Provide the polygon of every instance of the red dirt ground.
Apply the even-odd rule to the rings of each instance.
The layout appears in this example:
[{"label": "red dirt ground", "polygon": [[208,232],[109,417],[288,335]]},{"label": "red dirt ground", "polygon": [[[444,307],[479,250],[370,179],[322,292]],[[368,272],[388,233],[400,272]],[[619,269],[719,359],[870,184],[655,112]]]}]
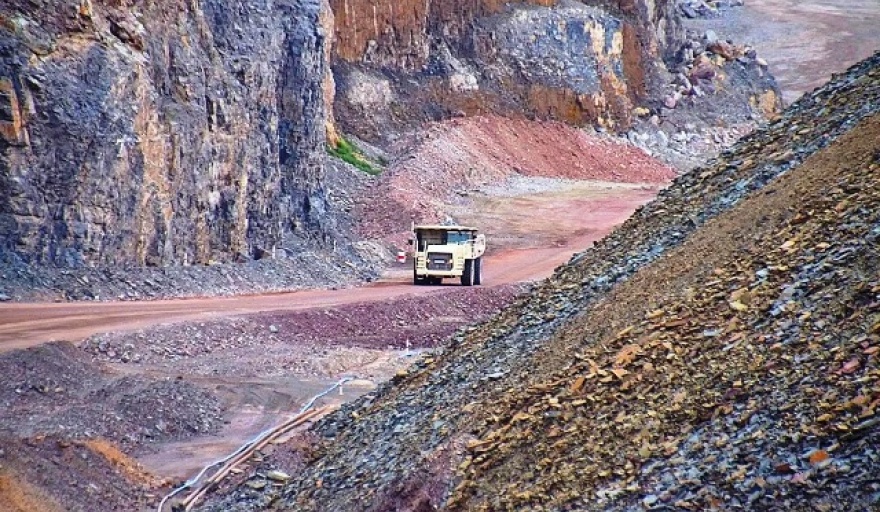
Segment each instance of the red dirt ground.
[{"label": "red dirt ground", "polygon": [[506,119],[493,116],[486,116],[451,120],[437,124],[400,144],[399,152],[403,155],[366,192],[358,208],[361,232],[368,237],[400,243],[412,222],[423,223],[441,220],[447,212],[446,205],[454,195],[484,184],[500,184],[513,176],[545,177],[625,183],[666,183],[675,176],[674,170],[635,147],[588,134],[584,131],[561,123]]},{"label": "red dirt ground", "polygon": [[[101,332],[130,331],[156,325],[273,311],[277,312],[336,307],[343,305],[380,301],[409,295],[438,293],[444,289],[455,289],[453,284],[442,287],[415,287],[410,283],[411,273],[408,267],[403,267],[384,281],[363,287],[341,290],[314,290],[286,293],[235,297],[169,300],[142,302],[121,302],[36,304],[30,303],[0,304],[0,352],[33,346],[52,340],[77,341]],[[597,203],[601,207],[579,204],[576,199],[560,199],[556,206],[564,211],[569,206],[568,220],[579,219],[582,224],[572,237],[558,244],[536,248],[502,251],[487,255],[485,265],[485,283],[494,286],[537,280],[550,275],[555,268],[624,221],[636,208],[650,200],[657,191],[638,189],[618,189]]]}]

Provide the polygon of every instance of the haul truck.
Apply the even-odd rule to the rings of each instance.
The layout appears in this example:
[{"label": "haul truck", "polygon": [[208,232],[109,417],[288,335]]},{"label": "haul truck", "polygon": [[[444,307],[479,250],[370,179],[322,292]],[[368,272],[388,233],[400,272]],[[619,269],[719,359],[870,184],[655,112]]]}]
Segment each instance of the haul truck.
[{"label": "haul truck", "polygon": [[439,285],[444,278],[459,278],[462,286],[480,285],[482,280],[482,257],[486,249],[485,235],[477,233],[476,228],[462,226],[422,225],[413,227],[413,238],[409,240],[413,248],[413,279],[415,285]]}]

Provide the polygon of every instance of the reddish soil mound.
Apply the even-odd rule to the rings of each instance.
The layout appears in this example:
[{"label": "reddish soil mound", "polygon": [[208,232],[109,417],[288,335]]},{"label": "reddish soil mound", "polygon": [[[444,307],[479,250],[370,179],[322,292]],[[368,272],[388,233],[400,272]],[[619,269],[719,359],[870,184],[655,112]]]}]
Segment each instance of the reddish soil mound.
[{"label": "reddish soil mound", "polygon": [[443,205],[452,194],[490,183],[500,183],[514,175],[635,183],[664,183],[676,175],[671,168],[649,156],[638,148],[590,135],[583,131],[560,123],[509,119],[493,116],[451,120],[434,126],[402,143],[397,153],[404,155],[368,189],[359,205],[360,230],[367,237],[387,239],[398,233],[408,231],[411,221],[428,222],[440,220],[446,214]]},{"label": "reddish soil mound", "polygon": [[42,510],[46,512],[53,512],[61,510],[61,508],[38,490],[29,485],[27,482],[13,476],[7,472],[0,472],[0,509],[9,512],[29,512],[38,510]]},{"label": "reddish soil mound", "polygon": [[[150,489],[161,482],[140,471],[135,475],[136,464],[120,454],[120,460],[111,460],[108,450],[118,452],[110,442],[98,439],[83,443],[53,436],[25,439],[0,438],[3,455],[0,459],[4,468],[0,473],[0,510],[14,512],[54,512],[63,510],[73,512],[149,510],[155,498]],[[108,447],[96,452],[95,447]],[[121,458],[129,461],[122,465]]]}]

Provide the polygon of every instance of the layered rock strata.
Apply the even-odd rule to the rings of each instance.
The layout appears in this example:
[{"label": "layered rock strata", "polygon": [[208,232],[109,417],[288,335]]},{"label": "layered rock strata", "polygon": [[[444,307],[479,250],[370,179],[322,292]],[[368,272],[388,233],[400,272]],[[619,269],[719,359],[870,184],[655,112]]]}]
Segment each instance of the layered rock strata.
[{"label": "layered rock strata", "polygon": [[613,128],[630,126],[633,108],[645,101],[661,82],[662,59],[672,56],[683,36],[673,2],[636,0],[587,2],[544,0],[509,2],[461,0],[438,3],[365,2],[354,0],[333,0],[331,4],[336,18],[335,74],[340,88],[335,107],[344,129],[375,140],[383,140],[387,126],[404,127],[416,121],[441,119],[452,116],[490,113],[560,120],[581,125],[593,123]]},{"label": "layered rock strata", "polygon": [[319,19],[330,11],[318,0],[224,2],[65,0],[30,2],[13,0],[0,13],[0,252],[33,263],[75,266],[108,264],[161,265],[233,261],[258,257],[294,236],[320,240],[332,229],[323,213],[327,202],[322,187],[326,111],[323,93],[327,79],[327,35]]}]

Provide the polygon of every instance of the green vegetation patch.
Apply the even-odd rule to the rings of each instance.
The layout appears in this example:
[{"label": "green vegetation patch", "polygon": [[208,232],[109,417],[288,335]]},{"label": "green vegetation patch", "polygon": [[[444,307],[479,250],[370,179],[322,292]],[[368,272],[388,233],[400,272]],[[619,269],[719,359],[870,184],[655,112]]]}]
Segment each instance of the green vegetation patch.
[{"label": "green vegetation patch", "polygon": [[340,159],[347,163],[354,166],[360,170],[371,175],[377,175],[381,173],[382,169],[371,164],[358,148],[352,143],[340,136],[336,147],[327,144],[327,151],[330,155]]}]

